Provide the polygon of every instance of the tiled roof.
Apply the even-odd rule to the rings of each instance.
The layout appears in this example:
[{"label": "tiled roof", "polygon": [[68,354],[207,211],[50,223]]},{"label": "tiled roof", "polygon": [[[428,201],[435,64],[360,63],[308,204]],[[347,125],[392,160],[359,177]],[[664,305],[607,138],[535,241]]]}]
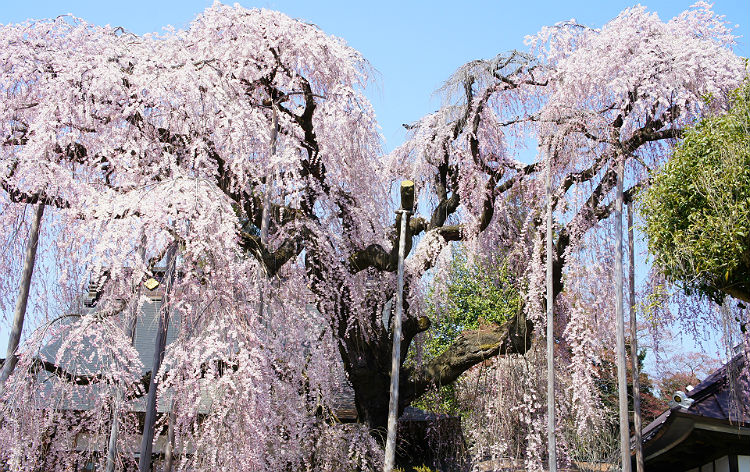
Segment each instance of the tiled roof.
[{"label": "tiled roof", "polygon": [[750,378],[747,367],[747,361],[743,353],[739,353],[729,362],[713,373],[693,389],[687,396],[695,401],[686,411],[706,417],[727,420],[733,423],[738,423],[750,425]]},{"label": "tiled roof", "polygon": [[[667,470],[690,469],[726,455],[750,454],[750,375],[744,352],[734,356],[731,360],[700,383],[687,396],[688,400],[671,407],[642,430],[643,451],[647,469],[655,471]],[[635,444],[631,437],[631,448]]]},{"label": "tiled roof", "polygon": [[693,401],[689,407],[675,406],[664,412],[647,426],[643,429],[642,438],[644,443],[653,438],[673,413],[677,411],[702,417],[728,421],[734,424],[741,424],[750,426],[750,375],[746,366],[746,360],[743,353],[738,353],[730,361],[714,372],[690,391],[687,396]]},{"label": "tiled roof", "polygon": [[[142,365],[141,373],[144,374],[150,371],[153,365],[156,334],[161,307],[161,298],[163,291],[161,284],[153,290],[141,289],[144,300],[141,306],[135,329],[134,345]],[[336,370],[339,386],[334,394],[333,409],[338,419],[344,422],[355,421],[357,417],[354,392],[345,374],[343,365],[339,364]],[[74,370],[79,374],[96,374],[99,368],[94,361],[96,357],[92,347],[82,343],[83,347],[76,350],[76,361]],[[80,410],[92,408],[91,397],[96,395],[97,385],[86,387],[85,393],[77,392],[57,408]],[[59,351],[62,346],[62,340],[58,338],[45,346],[39,353],[42,360],[55,363]],[[167,346],[177,339],[180,320],[176,313],[171,315],[166,342]],[[85,301],[93,301],[93,303],[84,303],[86,312],[96,310],[96,294],[90,291],[87,295]],[[39,392],[48,397],[54,387],[51,382],[42,382]],[[133,411],[145,411],[145,398],[138,398],[133,403]],[[157,407],[160,412],[167,412],[169,401],[159,401]],[[71,317],[60,322],[71,324],[78,322],[79,318]],[[65,368],[72,369],[64,355],[61,365]],[[210,404],[209,394],[207,389],[205,404]],[[311,305],[308,309],[314,309]]]}]

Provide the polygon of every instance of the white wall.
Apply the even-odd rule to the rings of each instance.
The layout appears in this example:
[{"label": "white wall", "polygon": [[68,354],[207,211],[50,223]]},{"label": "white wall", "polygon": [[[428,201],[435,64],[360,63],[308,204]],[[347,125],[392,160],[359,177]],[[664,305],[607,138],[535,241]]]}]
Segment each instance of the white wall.
[{"label": "white wall", "polygon": [[714,469],[713,462],[711,462],[709,463],[704,465],[700,467],[700,472],[715,472]]},{"label": "white wall", "polygon": [[714,462],[714,468],[715,472],[730,472],[730,468],[729,457],[727,456],[723,456],[725,457],[720,458],[715,461]]},{"label": "white wall", "polygon": [[[730,460],[728,456],[725,456],[710,463],[704,465],[699,468],[693,468],[685,472],[730,472]],[[738,466],[738,472],[750,472],[750,456],[745,456],[741,455],[737,456]]]}]

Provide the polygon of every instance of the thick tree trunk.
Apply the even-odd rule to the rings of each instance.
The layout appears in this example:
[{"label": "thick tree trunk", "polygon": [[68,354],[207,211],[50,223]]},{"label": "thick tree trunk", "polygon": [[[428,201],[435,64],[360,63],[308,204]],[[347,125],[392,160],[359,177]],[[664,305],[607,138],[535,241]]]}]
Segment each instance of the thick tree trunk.
[{"label": "thick tree trunk", "polygon": [[[352,334],[339,342],[339,350],[348,379],[354,392],[358,420],[368,426],[373,434],[381,444],[385,445],[390,392],[390,372],[391,350],[390,340],[386,338],[371,338],[367,340],[362,336]],[[403,381],[399,390],[403,391]],[[399,403],[404,400],[402,395]]]},{"label": "thick tree trunk", "polygon": [[[378,440],[385,444],[386,437],[390,395],[390,378],[386,370],[381,369],[375,370],[364,368],[359,368],[350,372],[350,380],[355,392],[355,401],[359,421],[367,425]],[[406,406],[399,401],[398,415],[400,416]]]},{"label": "thick tree trunk", "polygon": [[18,360],[16,353],[20,340],[26,312],[32,276],[35,263],[41,221],[44,210],[44,204],[38,204],[34,213],[27,244],[19,292],[14,312],[14,318],[8,343],[8,347],[6,359],[0,372],[0,394],[1,396],[6,382],[14,370]]},{"label": "thick tree trunk", "polygon": [[[402,414],[405,408],[435,386],[449,385],[470,368],[497,355],[526,352],[530,346],[533,329],[521,310],[515,317],[500,325],[487,326],[461,333],[444,353],[421,366],[403,366],[412,341],[417,334],[430,328],[428,317],[406,317],[403,321],[403,335],[400,348],[401,368],[398,393],[398,416]],[[349,326],[348,296],[345,288],[334,296],[326,289],[321,288],[316,294],[322,299],[328,299],[337,311],[339,351],[355,395],[355,400],[359,421],[367,425],[381,444],[385,443],[389,405],[392,351],[391,336],[379,323],[380,313],[376,308],[373,314],[374,322],[367,334],[356,326]],[[355,273],[370,267],[384,271],[396,271],[398,262],[398,248],[403,237],[407,255],[412,245],[412,236],[425,221],[413,218],[407,225],[408,231],[404,238],[399,230],[390,251],[374,244],[350,257],[351,268]],[[306,258],[307,269],[320,283],[313,283],[311,288],[327,287],[326,281],[335,280],[337,274],[328,272],[329,268],[318,261],[311,251]],[[401,188],[402,208],[410,208],[414,199],[414,187],[406,185]],[[553,273],[554,295],[561,291],[561,270],[556,269]],[[451,240],[461,230],[452,226],[440,234]],[[565,239],[556,250],[564,253],[564,246],[569,240]],[[400,228],[401,214],[395,220],[394,229]],[[563,263],[560,256],[555,262]]]},{"label": "thick tree trunk", "polygon": [[[495,325],[461,333],[444,353],[419,367],[403,367],[409,343],[417,333],[427,330],[430,325],[426,318],[404,320],[404,339],[402,343],[402,363],[399,387],[398,414],[431,388],[452,383],[464,372],[476,365],[495,356],[516,353],[524,353],[530,346],[530,336],[533,330],[531,325],[520,312],[515,318],[501,325]],[[385,439],[389,402],[391,347],[389,338],[366,340],[351,334],[340,347],[345,368],[355,393],[355,401],[359,420],[372,429],[375,436],[381,440]]]}]

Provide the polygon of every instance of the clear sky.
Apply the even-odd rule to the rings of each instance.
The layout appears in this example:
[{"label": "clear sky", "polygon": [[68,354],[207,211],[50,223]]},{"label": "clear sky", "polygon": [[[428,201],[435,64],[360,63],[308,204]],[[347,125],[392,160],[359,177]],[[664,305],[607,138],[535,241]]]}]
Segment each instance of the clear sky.
[{"label": "clear sky", "polygon": [[[366,57],[377,72],[375,85],[368,92],[386,140],[386,150],[391,150],[405,139],[401,123],[410,123],[437,108],[440,101],[432,94],[457,67],[473,59],[488,58],[511,49],[524,49],[523,36],[536,33],[542,26],[573,18],[588,26],[599,27],[634,3],[618,0],[587,1],[583,0],[534,0],[520,1],[498,0],[431,1],[383,0],[377,2],[292,0],[242,0],[242,6],[274,9],[318,25],[324,31],[344,39]],[[48,18],[71,13],[92,23],[120,26],[136,34],[161,31],[167,24],[182,29],[199,13],[212,4],[214,0],[140,0],[118,1],[96,0],[33,0],[19,1],[3,0],[0,9],[0,24],[15,23],[31,18]],[[737,53],[745,57],[750,56],[750,10],[747,0],[716,0],[713,8],[737,28],[738,40]],[[693,0],[650,1],[644,0],[644,4],[665,21],[689,7]],[[0,322],[0,357],[4,357],[7,343],[7,326]]]},{"label": "clear sky", "polygon": [[[636,2],[617,0],[588,1],[584,0],[535,0],[521,1],[493,0],[433,1],[383,0],[374,2],[294,0],[244,0],[239,3],[248,8],[257,7],[274,9],[315,24],[328,33],[342,38],[364,55],[378,72],[375,85],[369,93],[389,150],[400,144],[405,136],[401,123],[411,123],[440,105],[433,93],[457,67],[473,59],[488,58],[514,48],[523,49],[523,36],[536,33],[542,26],[573,18],[588,26],[599,27]],[[199,13],[212,4],[213,0],[141,0],[119,1],[93,0],[36,0],[16,1],[4,0],[0,12],[0,24],[24,21],[29,18],[48,18],[67,13],[71,13],[92,23],[121,26],[134,33],[159,32],[166,24],[182,29]],[[737,50],[740,55],[750,56],[749,6],[747,0],[716,0],[713,8],[733,24],[739,24],[738,34],[742,35]],[[666,21],[686,9],[694,0],[646,1],[642,3]]]}]

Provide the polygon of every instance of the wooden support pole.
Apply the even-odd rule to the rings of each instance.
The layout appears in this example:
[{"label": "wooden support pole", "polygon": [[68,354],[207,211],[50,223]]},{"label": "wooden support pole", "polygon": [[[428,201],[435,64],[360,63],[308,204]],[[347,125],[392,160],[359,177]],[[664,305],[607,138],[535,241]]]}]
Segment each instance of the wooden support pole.
[{"label": "wooden support pole", "polygon": [[165,455],[163,472],[171,472],[173,467],[174,457],[175,435],[176,408],[173,402],[169,413],[167,441],[164,454]]},{"label": "wooden support pole", "polygon": [[403,300],[405,243],[407,236],[408,218],[414,203],[414,185],[412,181],[406,180],[401,183],[401,209],[396,212],[400,215],[400,231],[397,276],[396,308],[393,323],[392,343],[393,341],[389,408],[384,466],[384,472],[391,472],[395,464],[396,439],[398,414],[399,382],[401,355],[400,349],[401,345]]},{"label": "wooden support pole", "polygon": [[27,243],[22,274],[21,281],[14,311],[14,316],[8,343],[8,347],[5,362],[0,373],[0,395],[3,393],[5,384],[7,380],[13,372],[18,361],[16,353],[20,340],[25,317],[33,272],[35,265],[36,256],[41,222],[44,210],[44,204],[39,204],[35,209]]},{"label": "wooden support pole", "polygon": [[[117,444],[119,432],[119,416],[120,408],[124,391],[121,389],[116,392],[114,402],[112,416],[112,422],[107,452],[107,461],[105,467],[105,472],[114,472],[116,467],[117,457]],[[135,330],[140,306],[141,282],[139,279],[134,287],[132,291],[132,296],[125,321],[125,333],[131,344],[134,345],[135,335]],[[145,234],[143,234],[137,251],[139,260],[143,262],[145,258],[145,252],[147,241]]]},{"label": "wooden support pole", "polygon": [[616,298],[615,302],[616,322],[616,357],[618,384],[618,394],[620,433],[621,467],[623,472],[631,472],[630,453],[629,417],[628,410],[625,348],[624,325],[623,296],[623,234],[622,227],[623,183],[624,166],[622,157],[618,157],[617,168],[617,190],[615,206],[615,231],[616,235],[615,258],[615,292]]},{"label": "wooden support pole", "polygon": [[629,295],[631,351],[633,396],[634,408],[634,435],[635,445],[636,467],[637,472],[644,472],[644,463],[641,432],[642,428],[642,422],[640,398],[637,328],[635,291],[635,266],[634,243],[633,208],[632,201],[627,208],[628,241],[629,259]]},{"label": "wooden support pole", "polygon": [[148,393],[146,403],[145,420],[139,458],[139,472],[151,472],[151,459],[154,435],[154,429],[157,413],[156,409],[157,391],[156,379],[162,362],[165,350],[167,333],[169,324],[169,295],[174,278],[176,261],[176,243],[173,243],[166,255],[166,270],[164,278],[164,293],[159,317],[155,343],[155,348]]},{"label": "wooden support pole", "polygon": [[555,383],[554,360],[554,303],[553,280],[553,219],[552,196],[552,181],[551,177],[552,169],[551,161],[552,157],[547,148],[546,173],[547,222],[546,235],[546,318],[547,323],[546,336],[547,350],[546,354],[547,360],[547,413],[548,417],[547,426],[548,468],[550,472],[556,472],[556,447],[555,424]]}]

